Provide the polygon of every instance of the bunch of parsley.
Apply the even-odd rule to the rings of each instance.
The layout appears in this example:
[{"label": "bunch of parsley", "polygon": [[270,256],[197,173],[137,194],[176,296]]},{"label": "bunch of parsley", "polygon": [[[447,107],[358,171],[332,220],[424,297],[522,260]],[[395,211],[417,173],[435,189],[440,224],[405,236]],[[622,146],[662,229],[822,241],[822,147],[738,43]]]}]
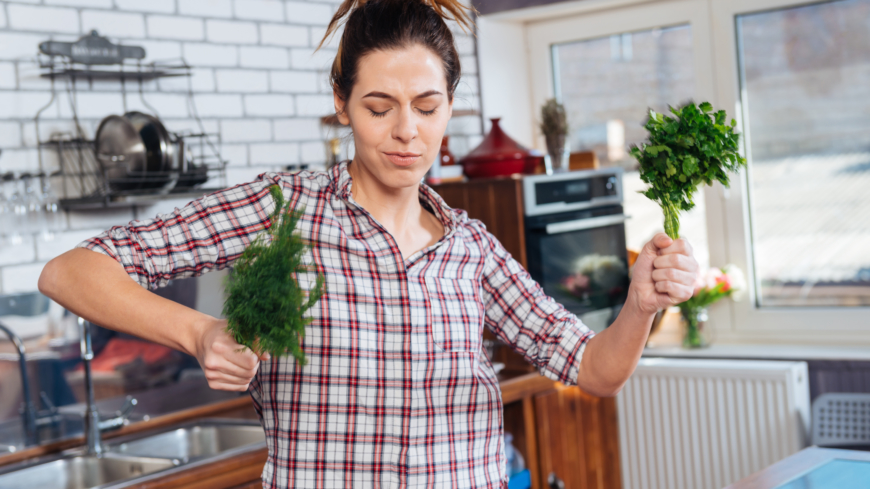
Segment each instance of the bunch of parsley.
[{"label": "bunch of parsley", "polygon": [[714,179],[729,187],[729,173],[738,171],[741,166],[746,166],[746,161],[739,153],[739,133],[733,132],[737,122],[733,119],[726,125],[726,114],[724,110],[713,112],[712,104],[705,102],[698,106],[691,102],[679,109],[669,107],[675,118],[650,110],[648,120],[644,127],[650,132],[649,141],[631,148],[631,153],[640,163],[640,178],[651,186],[642,194],[661,205],[665,218],[665,232],[675,241],[679,236],[679,213],[694,208],[693,195],[701,183],[711,185]]},{"label": "bunch of parsley", "polygon": [[269,189],[276,203],[270,226],[266,232],[258,236],[244,251],[235,264],[233,271],[226,280],[226,298],[223,313],[228,322],[227,330],[239,344],[246,346],[259,355],[267,352],[274,356],[289,353],[302,365],[307,364],[301,344],[305,326],[311,322],[311,318],[303,318],[303,313],[315,304],[325,291],[325,278],[318,272],[315,285],[306,298],[295,277],[296,273],[313,269],[302,263],[303,256],[311,247],[293,232],[305,210],[292,210],[288,202],[285,207],[283,194],[276,184]]}]

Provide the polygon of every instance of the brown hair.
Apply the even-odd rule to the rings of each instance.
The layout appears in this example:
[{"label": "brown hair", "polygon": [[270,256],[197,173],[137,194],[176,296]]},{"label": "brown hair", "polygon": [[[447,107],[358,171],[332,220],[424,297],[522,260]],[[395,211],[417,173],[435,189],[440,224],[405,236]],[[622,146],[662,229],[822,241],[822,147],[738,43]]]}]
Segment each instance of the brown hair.
[{"label": "brown hair", "polygon": [[344,29],[330,75],[330,84],[343,102],[348,100],[355,82],[359,60],[371,51],[394,49],[417,44],[427,47],[440,57],[443,63],[447,80],[448,98],[452,99],[461,75],[459,56],[455,48],[453,35],[444,20],[456,20],[464,31],[474,25],[466,11],[477,12],[472,8],[467,7],[455,0],[344,0],[332,19],[318,49],[340,26],[345,15]]}]

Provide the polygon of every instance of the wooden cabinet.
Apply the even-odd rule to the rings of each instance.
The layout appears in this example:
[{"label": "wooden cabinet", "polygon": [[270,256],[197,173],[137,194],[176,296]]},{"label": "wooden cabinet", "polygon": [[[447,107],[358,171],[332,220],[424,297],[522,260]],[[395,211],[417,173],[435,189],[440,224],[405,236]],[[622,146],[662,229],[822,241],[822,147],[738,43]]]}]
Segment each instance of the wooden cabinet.
[{"label": "wooden cabinet", "polygon": [[600,489],[621,488],[621,482],[615,398],[600,398],[587,394],[578,388],[557,384],[553,390],[535,396],[535,404],[540,474],[540,487],[546,487],[546,478],[551,472],[564,482],[566,488]]},{"label": "wooden cabinet", "polygon": [[[547,480],[551,472],[564,482],[565,489],[621,489],[616,407],[615,399],[590,396],[580,389],[554,382],[530,371],[535,371],[517,354],[506,347],[495,353],[494,361],[507,363],[504,375],[515,379],[501,382],[504,407],[504,431],[514,434],[514,444],[523,456],[532,476],[533,488],[548,489]],[[466,209],[470,218],[480,219],[488,229],[523,266],[527,267],[523,215],[522,180],[519,175],[507,177],[431,185],[450,207]],[[486,330],[483,337],[492,338],[493,334]]]}]

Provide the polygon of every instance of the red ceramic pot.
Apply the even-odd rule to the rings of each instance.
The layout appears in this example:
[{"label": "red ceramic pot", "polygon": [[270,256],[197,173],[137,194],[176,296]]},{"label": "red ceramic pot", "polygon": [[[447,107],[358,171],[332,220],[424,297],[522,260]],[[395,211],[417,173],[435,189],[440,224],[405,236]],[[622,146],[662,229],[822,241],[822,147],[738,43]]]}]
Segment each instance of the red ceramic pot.
[{"label": "red ceramic pot", "polygon": [[521,145],[504,133],[499,124],[500,118],[491,118],[492,128],[480,145],[461,159],[459,163],[463,166],[465,174],[470,178],[479,178],[505,176],[515,173],[523,173],[532,174],[544,156],[542,152],[534,149],[528,149]]}]

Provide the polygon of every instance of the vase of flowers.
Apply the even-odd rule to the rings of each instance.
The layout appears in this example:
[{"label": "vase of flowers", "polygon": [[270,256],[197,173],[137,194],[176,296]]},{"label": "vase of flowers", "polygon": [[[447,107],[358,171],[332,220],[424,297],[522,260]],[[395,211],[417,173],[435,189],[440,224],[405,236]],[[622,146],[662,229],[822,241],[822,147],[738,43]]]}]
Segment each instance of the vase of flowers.
[{"label": "vase of flowers", "polygon": [[570,154],[567,140],[568,128],[567,115],[564,106],[555,99],[549,99],[544,105],[541,110],[541,119],[540,128],[545,138],[550,165],[547,169],[547,173],[568,171]]},{"label": "vase of flowers", "polygon": [[705,273],[700,274],[696,282],[693,297],[679,305],[680,311],[685,328],[683,343],[683,348],[702,348],[709,345],[709,341],[706,335],[708,331],[704,327],[708,319],[708,307],[714,303],[725,297],[730,297],[734,300],[739,300],[746,287],[745,279],[741,270],[736,265],[728,265],[722,268],[711,268]]}]

